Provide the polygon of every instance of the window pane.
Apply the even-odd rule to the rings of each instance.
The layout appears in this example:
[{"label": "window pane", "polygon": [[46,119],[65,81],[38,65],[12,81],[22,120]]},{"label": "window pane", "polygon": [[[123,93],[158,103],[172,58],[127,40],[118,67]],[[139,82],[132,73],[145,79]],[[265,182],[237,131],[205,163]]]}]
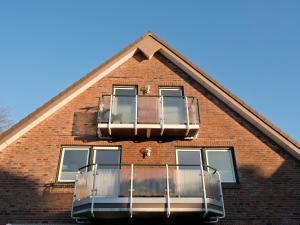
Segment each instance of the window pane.
[{"label": "window pane", "polygon": [[160,95],[163,96],[168,96],[163,98],[164,116],[164,122],[167,124],[182,124],[186,123],[186,118],[185,101],[183,97],[182,96],[182,90],[179,88],[175,88],[173,89],[160,89]]},{"label": "window pane", "polygon": [[182,91],[179,87],[178,89],[161,89],[160,91],[160,95],[163,96],[182,96]]},{"label": "window pane", "polygon": [[121,88],[115,87],[114,90],[114,95],[116,95],[113,100],[112,111],[112,123],[121,124],[131,124],[135,122],[135,116],[136,100],[135,102],[136,89],[135,87]]},{"label": "window pane", "polygon": [[209,165],[217,169],[220,173],[221,178],[222,182],[234,182],[236,181],[235,176],[232,158],[231,151],[229,150],[219,150],[221,151],[213,150],[207,150],[207,157],[208,165]]},{"label": "window pane", "polygon": [[119,164],[120,160],[120,151],[116,150],[102,149],[104,150],[96,150],[95,161],[98,165],[98,170],[99,172],[97,176],[97,195],[105,197],[116,197],[119,195],[120,191],[120,173],[119,166],[117,165],[104,166],[103,164]]},{"label": "window pane", "polygon": [[65,180],[69,181],[71,180],[75,180],[75,177],[77,172],[79,168],[84,166],[87,165],[88,161],[88,150],[64,150],[63,161],[61,168],[60,179],[61,181]]},{"label": "window pane", "polygon": [[177,159],[179,166],[180,164],[179,169],[193,169],[198,168],[200,167],[184,166],[185,165],[201,165],[201,151],[190,151],[186,150],[184,151],[178,151],[177,154]]},{"label": "window pane", "polygon": [[[176,183],[177,185],[175,189],[177,190],[177,194],[181,197],[200,197],[202,192],[202,188],[201,169],[200,167],[201,163],[201,152],[200,150],[192,151],[187,150],[183,150],[181,151],[177,151],[178,170],[176,173]],[[186,166],[188,165],[200,165],[198,166]]]},{"label": "window pane", "polygon": [[136,95],[136,89],[135,87],[121,88],[115,87],[114,90],[114,95],[124,96],[129,95],[129,96]]},{"label": "window pane", "polygon": [[[96,154],[95,161],[96,164],[119,164],[120,162],[120,151],[116,150],[96,150]],[[120,168],[117,166],[99,166],[98,168],[110,169],[111,168]]]}]

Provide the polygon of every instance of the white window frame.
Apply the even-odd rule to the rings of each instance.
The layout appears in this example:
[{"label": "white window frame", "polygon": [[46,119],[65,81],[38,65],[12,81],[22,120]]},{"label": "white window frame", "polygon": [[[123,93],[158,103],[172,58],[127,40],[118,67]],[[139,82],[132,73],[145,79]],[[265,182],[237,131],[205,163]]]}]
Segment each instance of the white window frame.
[{"label": "white window frame", "polygon": [[113,86],[113,95],[115,95],[116,88],[117,89],[131,90],[135,90],[135,95],[137,95],[137,87],[135,86]]},{"label": "white window frame", "polygon": [[88,165],[89,159],[89,152],[90,148],[88,147],[63,147],[62,149],[62,153],[60,161],[59,171],[58,178],[58,182],[73,182],[76,180],[63,180],[61,179],[62,167],[65,153],[66,149],[68,151],[76,151],[80,150],[83,151],[81,150],[87,151],[87,154],[86,165]]},{"label": "white window frame", "polygon": [[176,148],[176,161],[177,169],[179,169],[178,160],[178,153],[179,151],[188,152],[199,152],[200,154],[199,153],[200,157],[200,164],[201,162],[200,166],[204,165],[203,164],[202,155],[202,148]]},{"label": "white window frame", "polygon": [[159,87],[159,96],[162,96],[161,93],[162,90],[180,90],[181,92],[181,97],[183,97],[183,89],[179,87]]},{"label": "white window frame", "polygon": [[119,151],[119,163],[118,161],[119,165],[121,161],[121,147],[111,146],[95,146],[97,147],[93,147],[93,162],[95,165],[96,161],[96,156],[97,150],[112,151]]},{"label": "white window frame", "polygon": [[[209,167],[210,166],[209,163],[208,152],[230,152],[230,161],[231,169],[233,170],[231,170],[234,180],[232,181],[222,181],[222,183],[236,183],[237,181],[235,167],[233,160],[233,154],[231,149],[227,148],[204,148],[206,149],[202,149],[205,151],[206,163]],[[208,168],[208,172],[210,169],[211,168]]]}]

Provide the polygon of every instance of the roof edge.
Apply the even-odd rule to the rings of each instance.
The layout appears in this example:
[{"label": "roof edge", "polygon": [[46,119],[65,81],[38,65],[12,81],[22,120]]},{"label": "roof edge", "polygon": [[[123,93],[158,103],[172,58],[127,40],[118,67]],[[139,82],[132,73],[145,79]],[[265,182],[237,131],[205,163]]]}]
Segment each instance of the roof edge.
[{"label": "roof edge", "polygon": [[[149,35],[168,49],[179,58],[186,63],[197,72],[206,79],[222,91],[229,97],[236,102],[247,111],[257,118],[260,122],[265,124],[266,125],[272,130],[292,144],[292,145],[298,149],[296,157],[300,160],[300,145],[296,140],[292,138],[287,134],[276,126],[263,116],[256,111],[242,100],[231,92],[218,82],[194,64],[180,53],[158,37],[154,34],[150,32],[149,31]],[[223,102],[227,105],[229,104],[225,102]],[[265,130],[261,132],[265,133]]]},{"label": "roof edge", "polygon": [[[103,77],[106,75],[104,71],[112,71],[111,67],[117,64],[120,60],[126,56],[132,56],[138,49],[142,51],[151,58],[156,51],[159,51],[167,55],[170,60],[176,62],[198,82],[203,85],[227,105],[238,113],[262,132],[268,136],[278,144],[283,147],[292,150],[291,154],[300,160],[300,144],[272,123],[219,83],[169,45],[158,37],[152,32],[146,32],[145,34],[105,62],[93,70],[60,93],[33,112],[4,132],[0,136],[0,151],[5,148],[14,141],[12,137],[20,135],[15,140],[17,139],[23,134],[45,119],[48,111],[54,112],[64,105],[60,104],[66,100],[71,101],[79,90],[81,90],[84,86],[89,84],[97,78],[103,79],[99,74],[104,73]],[[146,45],[142,41],[150,37],[163,47],[156,46],[152,48]]]}]

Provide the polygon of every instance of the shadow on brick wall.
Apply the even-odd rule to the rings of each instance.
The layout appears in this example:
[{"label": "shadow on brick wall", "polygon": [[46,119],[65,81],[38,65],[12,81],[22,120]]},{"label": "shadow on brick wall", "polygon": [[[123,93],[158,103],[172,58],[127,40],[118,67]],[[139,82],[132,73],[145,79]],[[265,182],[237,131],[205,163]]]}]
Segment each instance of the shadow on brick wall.
[{"label": "shadow on brick wall", "polygon": [[70,209],[72,194],[65,191],[57,189],[56,190],[44,184],[40,184],[36,181],[28,179],[26,174],[17,175],[13,173],[1,170],[0,173],[0,224],[5,224],[10,223],[14,224],[35,223],[71,223],[75,222],[70,217]]},{"label": "shadow on brick wall", "polygon": [[75,138],[75,140],[80,140],[86,142],[92,141],[96,141],[98,140],[97,133],[97,111],[93,111],[85,110],[87,111],[75,112],[73,117],[72,134]]}]

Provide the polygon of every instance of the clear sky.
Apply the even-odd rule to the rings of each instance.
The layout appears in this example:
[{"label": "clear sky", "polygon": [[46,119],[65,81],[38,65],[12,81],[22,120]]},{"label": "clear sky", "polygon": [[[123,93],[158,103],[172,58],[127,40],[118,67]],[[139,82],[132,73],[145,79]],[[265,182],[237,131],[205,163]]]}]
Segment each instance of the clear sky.
[{"label": "clear sky", "polygon": [[154,32],[231,91],[294,138],[300,141],[300,26],[300,0],[290,0],[212,1],[197,0],[193,1],[141,1],[90,1],[67,0],[62,1],[0,0],[0,104],[9,108],[12,119],[16,122],[28,114],[123,48],[147,31]]}]

